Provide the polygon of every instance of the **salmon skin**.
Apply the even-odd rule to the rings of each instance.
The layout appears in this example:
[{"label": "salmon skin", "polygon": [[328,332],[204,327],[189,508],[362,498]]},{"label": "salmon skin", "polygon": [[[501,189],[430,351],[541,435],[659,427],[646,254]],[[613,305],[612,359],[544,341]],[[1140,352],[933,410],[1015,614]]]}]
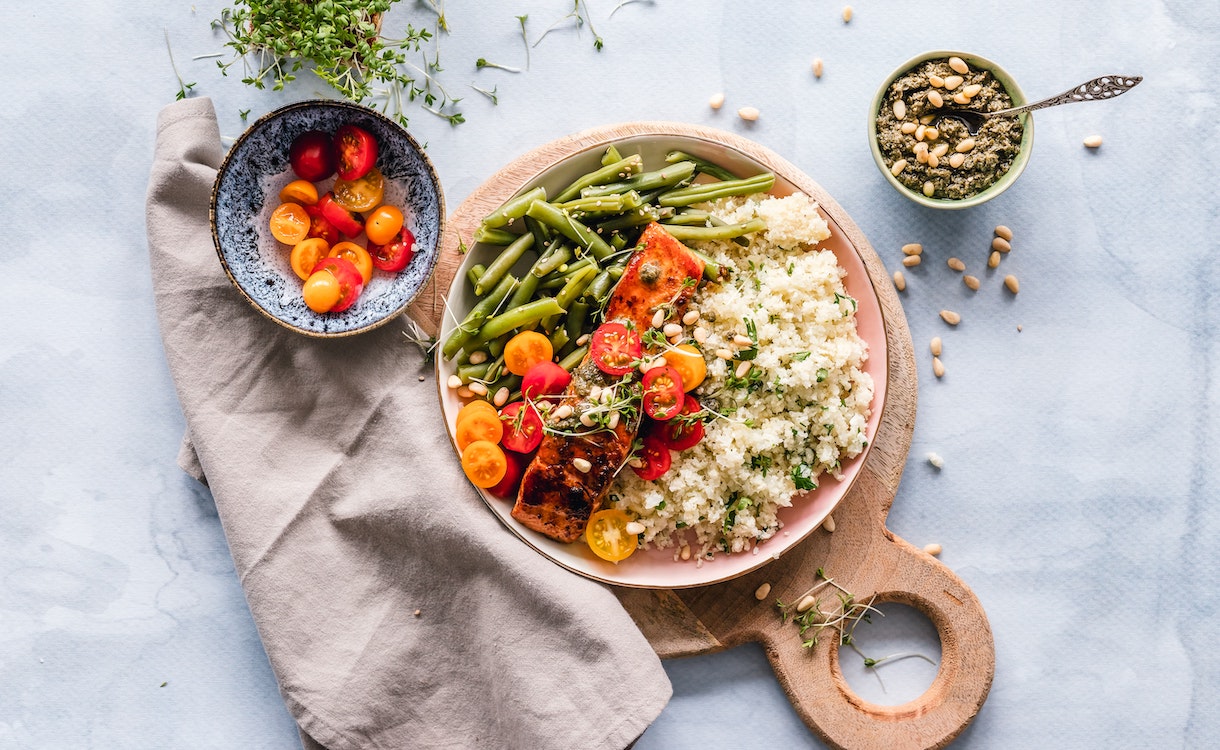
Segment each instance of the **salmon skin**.
[{"label": "salmon skin", "polygon": [[[589,355],[573,370],[573,377],[559,404],[572,406],[572,415],[559,419],[547,416],[547,430],[535,457],[525,471],[511,516],[522,524],[558,542],[571,543],[582,535],[591,515],[600,508],[616,475],[630,456],[639,425],[639,391],[638,372],[619,378],[601,372]],[[668,321],[681,317],[703,272],[703,262],[656,222],[644,229],[636,249],[607,304],[604,320],[621,322],[641,332],[650,328],[657,309],[664,310]],[[623,410],[615,428],[582,426],[578,417],[592,405],[587,396],[593,387],[603,388],[617,384],[615,400],[631,397],[633,408]],[[577,458],[589,462],[589,472],[581,472],[574,464]]]}]

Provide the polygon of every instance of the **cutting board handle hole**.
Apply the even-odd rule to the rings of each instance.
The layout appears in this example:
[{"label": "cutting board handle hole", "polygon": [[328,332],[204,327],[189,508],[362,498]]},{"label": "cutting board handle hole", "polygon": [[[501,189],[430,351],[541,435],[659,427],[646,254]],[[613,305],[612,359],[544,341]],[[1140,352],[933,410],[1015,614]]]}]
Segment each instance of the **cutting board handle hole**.
[{"label": "cutting board handle hole", "polygon": [[[838,652],[839,667],[849,687],[860,698],[875,705],[896,706],[915,700],[926,692],[938,674],[941,657],[941,642],[934,624],[922,611],[910,606],[891,601],[873,605],[885,615],[872,614],[869,622],[862,622],[855,628],[853,638],[855,649],[850,645],[840,646]],[[867,666],[866,657],[878,661],[874,666]]]}]

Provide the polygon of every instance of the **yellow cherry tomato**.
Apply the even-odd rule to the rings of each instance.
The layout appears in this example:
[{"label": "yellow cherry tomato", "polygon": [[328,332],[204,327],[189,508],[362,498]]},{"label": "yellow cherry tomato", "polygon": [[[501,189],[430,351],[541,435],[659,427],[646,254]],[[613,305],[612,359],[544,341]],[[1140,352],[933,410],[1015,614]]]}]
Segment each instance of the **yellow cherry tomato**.
[{"label": "yellow cherry tomato", "polygon": [[494,443],[486,440],[480,440],[470,443],[462,452],[461,461],[463,469],[467,476],[475,486],[482,488],[494,487],[503,479],[507,471],[507,459],[502,449]]},{"label": "yellow cherry tomato", "polygon": [[372,277],[373,263],[371,256],[365,248],[352,242],[344,241],[335,244],[330,250],[329,257],[340,257],[352,262],[360,272],[365,285],[369,284]]},{"label": "yellow cherry tomato", "polygon": [[308,280],[313,270],[322,259],[326,257],[330,250],[330,246],[324,238],[307,238],[294,245],[290,257],[291,266],[296,275],[303,280]]},{"label": "yellow cherry tomato", "polygon": [[337,180],[334,184],[332,190],[335,202],[350,211],[361,212],[369,211],[381,204],[384,194],[384,180],[381,172],[375,167],[361,178],[354,180]]},{"label": "yellow cherry tomato", "polygon": [[318,200],[318,191],[314,184],[306,180],[296,180],[291,182],[280,191],[279,198],[283,203],[295,203],[307,206],[315,205]]},{"label": "yellow cherry tomato", "polygon": [[365,231],[369,241],[375,245],[386,245],[400,234],[404,221],[404,216],[398,208],[388,205],[382,205],[374,210],[368,217],[365,224]]},{"label": "yellow cherry tomato", "polygon": [[498,411],[494,405],[487,401],[480,399],[471,401],[463,406],[459,411],[455,421],[455,426],[459,426],[467,419],[480,412],[484,412],[489,414],[498,418]]},{"label": "yellow cherry tomato", "polygon": [[482,410],[470,414],[456,425],[455,439],[460,451],[464,450],[476,441],[485,441],[498,444],[503,436],[503,425],[497,412],[488,413]]},{"label": "yellow cherry tomato", "polygon": [[680,344],[672,350],[667,350],[663,356],[668,364],[679,372],[684,390],[690,392],[700,385],[706,378],[707,369],[706,362],[701,351],[692,344]]},{"label": "yellow cherry tomato", "polygon": [[592,514],[585,531],[586,541],[593,552],[599,557],[608,561],[617,562],[625,559],[635,552],[638,546],[638,537],[627,532],[627,524],[634,520],[625,512],[618,509],[605,509]]},{"label": "yellow cherry tomato", "polygon": [[311,275],[304,283],[302,292],[304,300],[308,307],[315,312],[322,313],[329,311],[339,302],[343,293],[342,286],[338,279],[331,273],[327,271],[320,271]]},{"label": "yellow cherry tomato", "polygon": [[311,223],[310,218],[304,207],[295,203],[283,203],[273,211],[269,223],[272,235],[277,240],[288,245],[293,245],[307,238]]},{"label": "yellow cherry tomato", "polygon": [[554,354],[552,345],[547,336],[535,331],[523,331],[512,338],[507,342],[503,353],[505,367],[513,374],[523,376],[535,365],[541,362],[550,361]]}]

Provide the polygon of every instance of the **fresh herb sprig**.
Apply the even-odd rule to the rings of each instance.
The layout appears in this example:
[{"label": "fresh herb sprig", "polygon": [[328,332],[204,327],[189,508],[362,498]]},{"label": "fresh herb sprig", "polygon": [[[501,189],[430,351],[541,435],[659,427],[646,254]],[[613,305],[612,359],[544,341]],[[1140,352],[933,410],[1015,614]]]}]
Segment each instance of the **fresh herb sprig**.
[{"label": "fresh herb sprig", "polygon": [[827,576],[822,568],[818,568],[814,578],[819,582],[788,604],[777,600],[776,605],[780,612],[781,621],[785,623],[791,621],[798,625],[803,647],[811,649],[816,648],[822,635],[832,633],[838,638],[840,645],[851,645],[855,627],[861,622],[870,622],[873,613],[885,615],[873,606],[874,596],[866,602],[859,602],[854,595]]},{"label": "fresh herb sprig", "polygon": [[188,83],[184,81],[175,63],[172,50],[169,39],[168,32],[164,30],[164,36],[168,54],[172,69],[179,84],[179,89],[176,95],[176,100],[181,100],[186,99],[192,89],[196,86],[196,82],[192,82]]}]

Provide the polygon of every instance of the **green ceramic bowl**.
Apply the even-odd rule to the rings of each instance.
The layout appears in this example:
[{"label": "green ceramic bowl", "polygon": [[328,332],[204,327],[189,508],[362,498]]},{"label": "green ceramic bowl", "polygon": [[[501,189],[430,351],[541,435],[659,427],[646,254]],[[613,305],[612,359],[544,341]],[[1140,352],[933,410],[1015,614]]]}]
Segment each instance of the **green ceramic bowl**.
[{"label": "green ceramic bowl", "polygon": [[981,191],[968,197],[959,199],[931,198],[909,188],[892,175],[882,156],[877,137],[877,117],[887,92],[893,82],[913,68],[929,60],[944,59],[954,56],[962,58],[970,67],[989,71],[1005,89],[1016,107],[1025,104],[1027,99],[1011,75],[995,63],[985,58],[965,52],[948,50],[936,50],[924,53],[912,58],[896,68],[880,86],[872,100],[868,116],[868,137],[873,158],[884,178],[898,191],[910,200],[928,207],[940,209],[961,209],[981,204],[999,195],[1015,182],[1026,166],[1032,150],[1034,130],[1032,117],[1027,113],[1018,116],[1023,126],[1023,134],[1018,153],[1010,169],[993,184]]}]

